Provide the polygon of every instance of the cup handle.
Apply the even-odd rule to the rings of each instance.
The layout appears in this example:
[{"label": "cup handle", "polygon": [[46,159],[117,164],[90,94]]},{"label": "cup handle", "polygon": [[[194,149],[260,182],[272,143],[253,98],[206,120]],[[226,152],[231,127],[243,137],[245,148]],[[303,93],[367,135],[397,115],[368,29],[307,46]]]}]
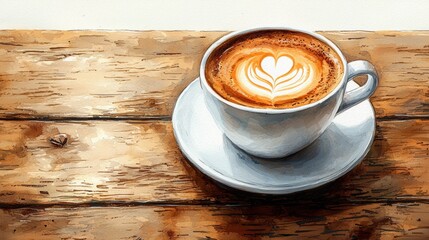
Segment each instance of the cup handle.
[{"label": "cup handle", "polygon": [[346,91],[343,98],[342,102],[337,113],[337,115],[342,112],[352,107],[369,98],[375,91],[378,85],[378,76],[376,71],[374,67],[370,62],[362,60],[359,60],[348,63],[347,81],[353,80],[356,76],[363,75],[367,75],[368,77],[366,82],[364,85],[350,91]]}]

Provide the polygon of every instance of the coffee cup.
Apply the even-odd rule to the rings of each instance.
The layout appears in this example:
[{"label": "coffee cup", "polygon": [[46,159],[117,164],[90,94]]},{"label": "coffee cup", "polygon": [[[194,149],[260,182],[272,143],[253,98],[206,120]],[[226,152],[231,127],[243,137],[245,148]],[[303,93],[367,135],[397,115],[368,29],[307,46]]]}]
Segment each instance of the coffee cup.
[{"label": "coffee cup", "polygon": [[[294,153],[306,147],[318,138],[341,112],[369,98],[377,88],[378,77],[374,66],[367,61],[359,60],[348,63],[338,47],[322,35],[311,32],[289,28],[257,28],[230,33],[215,41],[207,50],[203,56],[200,67],[200,83],[206,105],[215,122],[228,139],[238,147],[252,155],[264,158],[280,158]],[[346,91],[347,82],[360,75],[367,75],[367,82],[354,90]]]}]

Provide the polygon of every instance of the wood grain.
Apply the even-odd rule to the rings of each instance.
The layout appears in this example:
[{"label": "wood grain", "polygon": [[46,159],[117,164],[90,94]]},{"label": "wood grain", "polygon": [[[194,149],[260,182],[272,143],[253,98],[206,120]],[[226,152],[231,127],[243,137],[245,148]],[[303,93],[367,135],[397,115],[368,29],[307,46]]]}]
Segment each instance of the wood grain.
[{"label": "wood grain", "polygon": [[[429,83],[429,31],[397,32],[320,32],[342,48],[348,60],[365,59],[374,63],[381,77],[379,87],[372,99],[378,118],[375,142],[363,163],[341,179],[320,188],[297,194],[277,197],[249,194],[228,189],[208,179],[189,165],[177,147],[169,120],[177,96],[197,76],[200,59],[206,48],[226,32],[158,31],[137,32],[133,31],[51,31],[1,30],[0,35],[0,239],[273,239],[427,239],[429,235]],[[61,132],[68,135],[69,141],[63,148],[52,145],[48,138]]]},{"label": "wood grain", "polygon": [[221,35],[219,33],[199,32],[102,32],[80,31],[0,31],[0,116],[25,116],[30,118],[40,116],[70,116],[74,117],[99,116],[154,116],[170,114],[177,96],[197,75],[200,58],[208,45]]},{"label": "wood grain", "polygon": [[[234,203],[271,200],[275,201],[296,202],[307,200],[335,202],[367,202],[419,200],[429,200],[429,120],[408,120],[406,121],[383,121],[378,123],[375,143],[363,163],[345,177],[325,187],[290,197],[260,197],[223,189],[207,179],[190,167],[176,146],[170,122],[132,121],[47,122],[27,121],[0,121],[0,204],[34,204],[81,203],[98,201],[117,202],[146,202],[157,203],[161,202]],[[70,142],[63,148],[58,148],[48,142],[49,137],[59,132],[70,135]]]},{"label": "wood grain", "polygon": [[[171,114],[176,98],[185,87],[198,76],[198,69],[201,57],[207,47],[226,32],[171,32],[159,31],[137,32],[126,31],[120,32],[96,31],[33,31],[5,30],[0,32],[0,118],[112,118],[132,118],[167,117]],[[429,75],[429,32],[320,32],[336,43],[342,49],[349,60],[365,59],[374,63],[381,77],[379,88],[372,100],[375,106],[378,117],[428,117]]]},{"label": "wood grain", "polygon": [[366,205],[338,205],[316,206],[312,205],[244,206],[146,206],[119,208],[114,207],[94,208],[53,208],[39,209],[29,208],[0,210],[0,230],[3,234],[2,240],[23,239],[126,239],[140,240],[155,239],[303,239],[426,239],[429,234],[429,204],[368,204]]}]

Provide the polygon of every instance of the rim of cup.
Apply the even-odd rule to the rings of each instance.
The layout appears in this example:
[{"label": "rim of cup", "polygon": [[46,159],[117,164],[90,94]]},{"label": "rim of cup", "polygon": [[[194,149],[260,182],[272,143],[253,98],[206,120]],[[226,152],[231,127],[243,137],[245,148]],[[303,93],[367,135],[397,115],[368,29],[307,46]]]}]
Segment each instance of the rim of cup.
[{"label": "rim of cup", "polygon": [[[305,110],[316,106],[320,105],[335,94],[341,89],[345,89],[347,73],[347,62],[341,50],[331,41],[325,37],[317,33],[309,31],[285,27],[257,27],[259,28],[254,28],[236,31],[227,34],[215,41],[205,52],[201,61],[200,68],[200,81],[208,91],[212,95],[222,102],[234,108],[249,112],[270,114],[289,113]],[[234,37],[260,31],[265,31],[267,30],[277,30],[290,31],[302,33],[309,35],[323,42],[335,51],[338,55],[343,65],[344,71],[340,82],[332,91],[322,98],[309,104],[293,108],[283,108],[279,109],[269,108],[255,108],[231,102],[219,95],[208,83],[205,77],[205,70],[207,59],[216,48],[228,40]]]}]

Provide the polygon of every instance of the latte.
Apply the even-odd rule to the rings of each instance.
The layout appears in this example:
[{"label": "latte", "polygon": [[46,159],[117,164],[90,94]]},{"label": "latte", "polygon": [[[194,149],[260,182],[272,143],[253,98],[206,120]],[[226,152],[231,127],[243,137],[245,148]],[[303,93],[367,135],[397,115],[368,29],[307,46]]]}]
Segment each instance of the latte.
[{"label": "latte", "polygon": [[304,33],[282,30],[266,30],[242,35],[227,41],[215,49],[208,58],[205,69],[205,76],[209,84],[220,96],[229,101],[246,106],[257,108],[292,108],[312,103],[321,99],[331,92],[341,81],[344,74],[344,68],[340,57],[332,48],[314,37]]}]

